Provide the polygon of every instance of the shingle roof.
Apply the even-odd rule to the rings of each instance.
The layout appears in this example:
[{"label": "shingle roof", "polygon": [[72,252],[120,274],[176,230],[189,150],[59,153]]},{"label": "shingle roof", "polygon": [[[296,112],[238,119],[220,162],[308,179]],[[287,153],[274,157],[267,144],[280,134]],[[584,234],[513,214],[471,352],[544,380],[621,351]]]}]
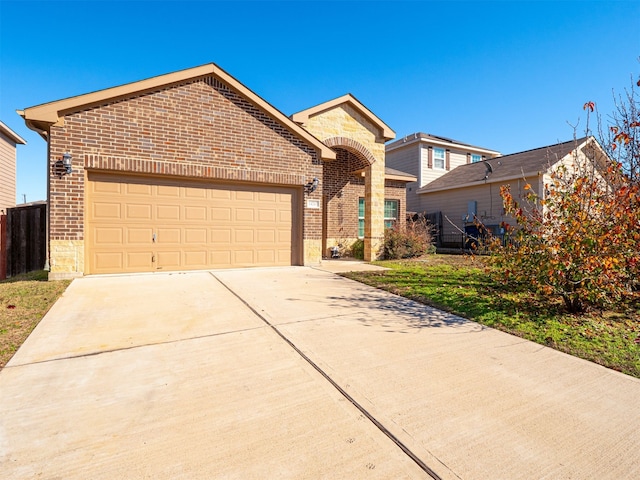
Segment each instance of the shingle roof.
[{"label": "shingle roof", "polygon": [[516,178],[520,176],[537,174],[544,171],[567,155],[577,146],[585,142],[588,137],[584,137],[579,139],[494,158],[480,162],[460,166],[431,182],[419,189],[417,193],[426,193],[432,191],[454,188],[475,183],[494,182]]},{"label": "shingle roof", "polygon": [[416,176],[394,169],[385,166],[385,179],[392,180],[403,181],[409,183],[417,180]]}]

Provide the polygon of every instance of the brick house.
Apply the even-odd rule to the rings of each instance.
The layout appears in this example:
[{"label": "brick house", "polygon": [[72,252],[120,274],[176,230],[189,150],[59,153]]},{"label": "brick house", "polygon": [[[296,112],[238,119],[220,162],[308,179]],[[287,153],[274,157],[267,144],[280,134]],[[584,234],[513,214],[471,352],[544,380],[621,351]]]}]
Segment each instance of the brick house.
[{"label": "brick house", "polygon": [[382,240],[385,222],[385,198],[389,210],[395,200],[397,219],[405,212],[405,183],[416,178],[385,169],[384,143],[395,134],[350,94],[288,118],[215,64],[210,64],[20,110],[27,125],[48,141],[49,231],[48,254],[51,280],[88,274],[165,271],[262,266],[318,264],[336,242],[353,242],[361,226],[366,260],[376,258]]}]

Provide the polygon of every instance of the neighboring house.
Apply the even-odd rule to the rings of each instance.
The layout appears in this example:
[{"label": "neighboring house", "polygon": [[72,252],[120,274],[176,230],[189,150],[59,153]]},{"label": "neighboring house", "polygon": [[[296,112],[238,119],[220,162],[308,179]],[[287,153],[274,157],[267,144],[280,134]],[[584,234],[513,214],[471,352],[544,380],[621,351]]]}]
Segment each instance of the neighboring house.
[{"label": "neighboring house", "polygon": [[543,199],[545,195],[545,184],[549,185],[551,181],[550,174],[562,163],[570,168],[576,159],[582,164],[586,161],[595,166],[599,165],[605,154],[593,137],[584,137],[579,139],[495,158],[458,167],[426,185],[418,190],[420,211],[431,215],[440,213],[442,218],[440,230],[446,241],[447,236],[456,236],[461,231],[473,230],[474,221],[478,220],[494,233],[503,233],[500,226],[503,222],[515,224],[515,220],[504,213],[503,202],[500,193],[500,186],[510,185],[512,194],[516,200],[525,194],[524,185],[529,184],[534,192]]},{"label": "neighboring house", "polygon": [[[318,264],[336,242],[355,240],[362,223],[365,259],[376,259],[383,239],[385,220],[385,198],[397,202],[393,215],[401,219],[405,210],[404,184],[416,178],[386,169],[384,143],[394,137],[394,132],[350,94],[299,113],[289,118],[213,63],[20,110],[27,125],[48,141],[49,231],[48,253],[51,279],[99,273],[144,272],[261,266]],[[365,199],[361,223],[359,217],[359,199]]]},{"label": "neighboring house", "polygon": [[416,177],[416,181],[407,183],[407,210],[413,212],[419,212],[423,211],[417,191],[421,188],[459,166],[479,162],[499,156],[500,152],[466,144],[447,138],[418,132],[410,135],[386,145],[386,166],[405,172]]},{"label": "neighboring house", "polygon": [[4,214],[10,208],[16,206],[16,164],[17,160],[16,151],[16,147],[19,143],[23,145],[27,142],[0,120],[0,210]]}]

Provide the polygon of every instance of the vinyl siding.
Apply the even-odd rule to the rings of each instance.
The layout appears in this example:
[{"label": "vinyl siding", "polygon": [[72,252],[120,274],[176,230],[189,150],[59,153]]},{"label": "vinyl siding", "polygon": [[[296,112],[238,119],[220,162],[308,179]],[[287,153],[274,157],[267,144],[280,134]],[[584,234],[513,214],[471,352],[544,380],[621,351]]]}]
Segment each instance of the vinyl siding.
[{"label": "vinyl siding", "polygon": [[[447,190],[419,195],[420,199],[420,210],[427,213],[442,212],[443,216],[443,229],[445,234],[456,233],[456,228],[450,224],[455,224],[459,229],[464,229],[463,217],[467,215],[468,202],[477,201],[477,217],[486,225],[498,225],[503,222],[515,225],[515,219],[504,214],[503,203],[500,194],[501,183],[488,183],[464,188]],[[522,180],[509,181],[514,198],[519,199],[524,193],[523,187],[526,183]],[[528,180],[534,188],[542,189],[542,179],[538,177]],[[447,221],[445,216],[452,222]]]},{"label": "vinyl siding", "polygon": [[404,148],[399,148],[387,153],[385,161],[386,166],[418,177],[418,181],[406,183],[406,211],[418,211],[419,200],[416,192],[420,186],[420,164],[419,160],[420,150],[420,143],[414,143]]},{"label": "vinyl siding", "polygon": [[5,210],[16,205],[16,144],[5,135],[0,132],[0,210]]}]

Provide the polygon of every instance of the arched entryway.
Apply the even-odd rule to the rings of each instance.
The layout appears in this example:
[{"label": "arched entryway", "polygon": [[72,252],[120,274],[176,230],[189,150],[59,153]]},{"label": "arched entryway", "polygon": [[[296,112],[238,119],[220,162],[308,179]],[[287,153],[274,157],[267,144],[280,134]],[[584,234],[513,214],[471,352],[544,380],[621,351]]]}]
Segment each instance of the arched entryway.
[{"label": "arched entryway", "polygon": [[329,248],[341,243],[349,247],[360,239],[364,242],[364,260],[375,260],[381,251],[384,234],[385,186],[385,154],[384,143],[395,136],[394,132],[353,96],[347,95],[294,114],[291,118],[337,153],[337,159],[323,162],[323,214],[322,253],[325,257],[329,255]]}]

